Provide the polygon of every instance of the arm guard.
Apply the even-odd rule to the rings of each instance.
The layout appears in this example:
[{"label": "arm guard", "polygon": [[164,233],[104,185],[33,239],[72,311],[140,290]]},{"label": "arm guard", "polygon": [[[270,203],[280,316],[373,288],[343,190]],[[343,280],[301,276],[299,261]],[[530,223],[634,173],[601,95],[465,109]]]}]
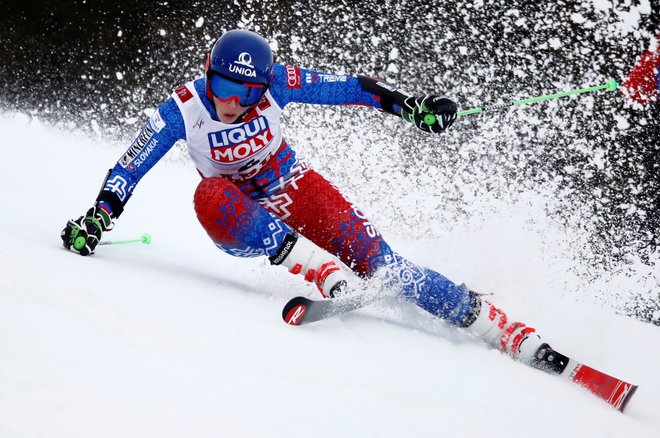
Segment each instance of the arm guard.
[{"label": "arm guard", "polygon": [[359,75],[358,78],[360,84],[364,91],[371,93],[380,99],[382,111],[399,116],[401,116],[401,108],[403,107],[405,99],[411,96],[403,91],[396,88],[394,85],[386,83],[370,77]]},{"label": "arm guard", "polygon": [[109,169],[107,173],[103,183],[100,191],[96,199],[96,205],[104,201],[110,208],[112,213],[111,215],[113,219],[118,218],[124,210],[124,206],[130,197],[130,193],[127,197],[123,202],[117,194],[111,191],[106,189],[106,184],[111,174],[113,169]]}]

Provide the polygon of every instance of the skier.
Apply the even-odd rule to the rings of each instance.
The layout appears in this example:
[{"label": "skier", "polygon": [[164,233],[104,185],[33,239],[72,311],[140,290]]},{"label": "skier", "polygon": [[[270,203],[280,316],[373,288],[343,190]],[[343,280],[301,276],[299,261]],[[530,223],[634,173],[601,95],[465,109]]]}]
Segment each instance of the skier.
[{"label": "skier", "polygon": [[260,36],[247,30],[230,30],[216,41],[207,58],[205,75],[181,86],[155,111],[127,151],[109,171],[93,207],[78,219],[68,221],[61,235],[65,248],[84,256],[93,254],[103,232],[111,230],[140,180],[177,141],[184,140],[201,177],[194,195],[194,207],[200,223],[218,248],[236,257],[267,256],[272,265],[280,265],[314,283],[325,297],[334,297],[351,290],[351,284],[361,278],[382,277],[387,287],[434,315],[469,331],[504,352],[530,363],[543,344],[533,328],[512,320],[480,295],[454,283],[435,271],[415,264],[393,251],[373,224],[328,181],[300,160],[282,135],[280,116],[287,103],[365,105],[399,117],[426,132],[441,133],[455,122],[457,107],[451,100],[434,95],[412,96],[392,85],[366,76],[348,77],[274,63],[269,43]]}]

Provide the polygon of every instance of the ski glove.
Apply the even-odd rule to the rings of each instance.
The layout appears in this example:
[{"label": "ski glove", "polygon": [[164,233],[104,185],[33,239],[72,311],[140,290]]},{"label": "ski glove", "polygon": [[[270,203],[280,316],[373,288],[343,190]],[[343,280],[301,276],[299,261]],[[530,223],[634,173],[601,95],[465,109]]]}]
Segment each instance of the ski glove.
[{"label": "ski glove", "polygon": [[102,232],[110,230],[114,226],[111,216],[106,210],[97,207],[93,207],[87,211],[86,216],[82,216],[75,220],[69,220],[66,226],[61,233],[64,247],[71,251],[76,252],[83,256],[92,255],[101,238]]},{"label": "ski glove", "polygon": [[430,94],[420,97],[416,97],[412,96],[405,99],[402,109],[402,118],[407,121],[414,124],[418,128],[427,132],[440,133],[452,125],[456,119],[457,105],[449,99]]}]

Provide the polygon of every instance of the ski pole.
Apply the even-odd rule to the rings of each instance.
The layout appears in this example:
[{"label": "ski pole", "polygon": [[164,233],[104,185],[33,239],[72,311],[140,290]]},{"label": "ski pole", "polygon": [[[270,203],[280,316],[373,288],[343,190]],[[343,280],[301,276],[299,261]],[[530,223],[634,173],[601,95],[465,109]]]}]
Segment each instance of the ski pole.
[{"label": "ski pole", "polygon": [[[457,112],[457,116],[460,117],[484,112],[501,110],[516,106],[548,100],[555,99],[567,96],[574,95],[601,90],[613,91],[617,89],[619,85],[615,79],[610,79],[601,85],[574,90],[550,94],[513,101],[512,102],[495,104],[482,107],[474,108]],[[424,116],[424,122],[429,125],[435,124],[436,117],[432,114],[429,113]]]},{"label": "ski pole", "polygon": [[140,236],[140,238],[127,240],[118,240],[110,241],[108,240],[104,241],[100,241],[98,245],[111,245],[126,244],[137,243],[150,244],[153,238],[149,234],[145,233]]}]

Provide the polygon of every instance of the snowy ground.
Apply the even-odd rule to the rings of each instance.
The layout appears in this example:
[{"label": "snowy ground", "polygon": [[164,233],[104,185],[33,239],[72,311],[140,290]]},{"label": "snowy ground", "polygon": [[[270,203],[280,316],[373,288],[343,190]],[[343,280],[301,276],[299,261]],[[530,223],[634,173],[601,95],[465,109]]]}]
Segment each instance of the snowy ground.
[{"label": "snowy ground", "polygon": [[153,245],[101,247],[93,257],[83,258],[62,249],[59,234],[67,219],[80,215],[91,205],[105,174],[123,151],[105,142],[50,130],[27,118],[3,115],[0,120],[4,141],[0,174],[2,197],[0,264],[0,437],[213,437],[225,436],[394,437],[643,436],[660,436],[660,328],[614,314],[613,310],[557,290],[557,285],[574,281],[554,257],[550,263],[544,251],[556,230],[547,228],[542,237],[525,229],[514,213],[492,218],[477,229],[424,242],[395,242],[401,252],[477,289],[495,291],[494,301],[515,317],[535,326],[557,350],[641,386],[624,415],[579,387],[516,363],[410,306],[383,303],[335,320],[296,329],[281,322],[280,309],[290,296],[314,292],[299,279],[260,260],[236,260],[215,249],[195,219],[191,199],[198,177],[192,167],[162,162],[142,182],[114,231],[103,237],[121,239],[152,233]]}]

